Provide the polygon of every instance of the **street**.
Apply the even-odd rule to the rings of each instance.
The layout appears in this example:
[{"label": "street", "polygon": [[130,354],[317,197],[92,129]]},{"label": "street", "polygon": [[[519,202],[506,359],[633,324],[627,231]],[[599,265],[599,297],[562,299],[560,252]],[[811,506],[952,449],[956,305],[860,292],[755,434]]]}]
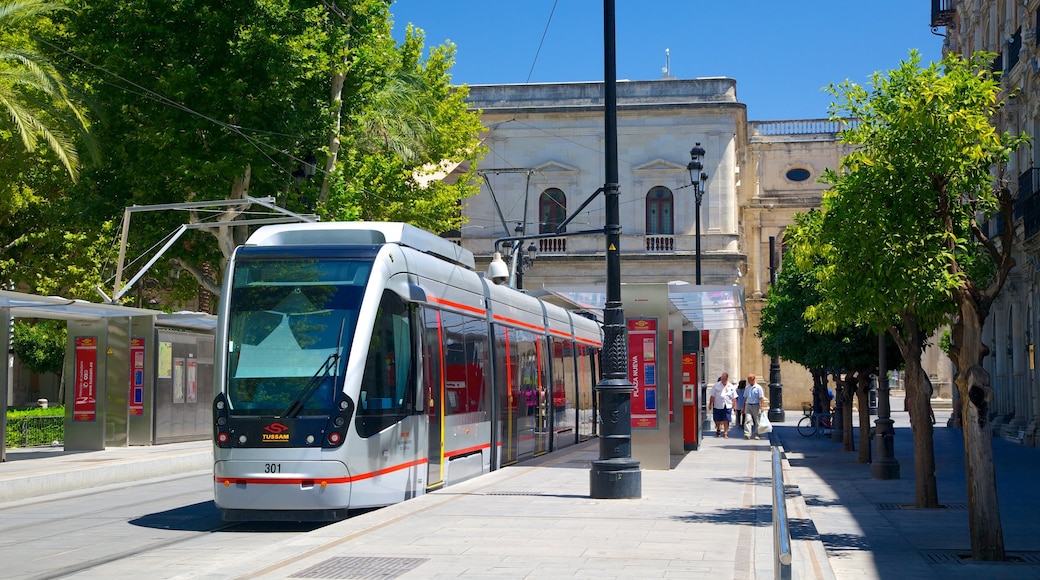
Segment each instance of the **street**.
[{"label": "street", "polygon": [[6,504],[0,507],[0,560],[3,564],[2,576],[6,578],[108,578],[146,575],[151,578],[169,578],[216,568],[228,557],[238,558],[301,533],[318,528],[321,524],[223,522],[212,500],[212,474],[208,470],[180,476],[105,488],[99,491],[71,493]]}]

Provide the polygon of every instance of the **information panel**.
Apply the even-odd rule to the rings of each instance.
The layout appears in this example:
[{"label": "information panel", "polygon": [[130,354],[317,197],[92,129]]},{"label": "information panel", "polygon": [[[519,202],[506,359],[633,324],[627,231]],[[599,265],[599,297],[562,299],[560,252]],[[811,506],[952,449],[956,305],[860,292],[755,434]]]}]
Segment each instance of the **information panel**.
[{"label": "information panel", "polygon": [[657,428],[657,389],[658,385],[657,336],[657,318],[633,318],[627,320],[628,330],[629,380],[635,387],[631,399],[631,423],[633,428]]},{"label": "information panel", "polygon": [[74,388],[73,421],[92,421],[96,420],[97,404],[97,355],[98,337],[75,337],[75,366],[76,372]]},{"label": "information panel", "polygon": [[139,416],[143,415],[144,409],[144,404],[143,400],[144,394],[145,352],[145,339],[140,337],[132,337],[130,344],[130,381],[129,404],[129,415]]}]

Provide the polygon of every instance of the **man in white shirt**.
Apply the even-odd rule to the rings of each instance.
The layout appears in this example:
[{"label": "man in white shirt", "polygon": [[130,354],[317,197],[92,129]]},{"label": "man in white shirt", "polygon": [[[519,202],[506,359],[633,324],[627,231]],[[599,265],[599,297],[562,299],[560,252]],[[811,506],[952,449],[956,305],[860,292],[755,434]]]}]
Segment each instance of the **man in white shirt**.
[{"label": "man in white shirt", "polygon": [[710,404],[713,410],[713,417],[716,428],[716,437],[724,436],[728,439],[728,431],[732,418],[733,402],[736,397],[736,390],[734,386],[729,383],[729,374],[724,372],[717,383],[713,387],[710,393]]}]

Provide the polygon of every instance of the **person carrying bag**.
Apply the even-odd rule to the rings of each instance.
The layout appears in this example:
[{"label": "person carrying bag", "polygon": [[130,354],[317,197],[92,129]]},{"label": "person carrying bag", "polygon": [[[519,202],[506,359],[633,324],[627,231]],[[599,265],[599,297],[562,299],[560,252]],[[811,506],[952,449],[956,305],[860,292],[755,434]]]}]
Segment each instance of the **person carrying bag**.
[{"label": "person carrying bag", "polygon": [[762,413],[762,404],[765,399],[764,392],[761,386],[757,384],[755,375],[749,374],[747,380],[747,385],[745,389],[744,404],[744,412],[746,416],[744,430],[745,434],[744,439],[759,439],[760,425],[764,416]]}]

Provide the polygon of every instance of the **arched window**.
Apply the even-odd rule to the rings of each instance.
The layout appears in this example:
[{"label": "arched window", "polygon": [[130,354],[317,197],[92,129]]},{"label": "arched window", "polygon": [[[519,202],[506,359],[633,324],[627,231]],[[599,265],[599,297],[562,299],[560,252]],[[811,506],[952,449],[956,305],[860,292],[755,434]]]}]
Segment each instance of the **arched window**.
[{"label": "arched window", "polygon": [[539,199],[539,234],[546,234],[555,233],[556,229],[567,217],[567,213],[566,196],[562,190],[555,188],[549,188],[542,192]]},{"label": "arched window", "polygon": [[648,192],[646,200],[646,235],[670,235],[674,234],[673,219],[673,194],[668,188],[661,186],[655,186]]}]

